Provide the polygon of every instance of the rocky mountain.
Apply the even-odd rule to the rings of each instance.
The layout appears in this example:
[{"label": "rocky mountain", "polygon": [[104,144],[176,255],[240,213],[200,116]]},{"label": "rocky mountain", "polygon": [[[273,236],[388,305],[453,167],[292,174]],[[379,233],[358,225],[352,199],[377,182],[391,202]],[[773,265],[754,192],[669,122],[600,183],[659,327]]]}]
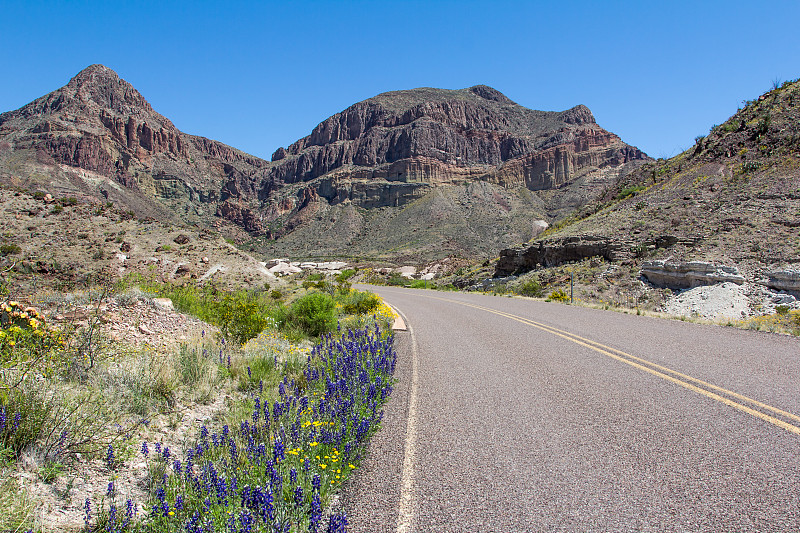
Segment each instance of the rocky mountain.
[{"label": "rocky mountain", "polygon": [[[244,175],[252,176],[268,166],[267,162],[215,141],[182,133],[166,118],[156,112],[139,92],[110,69],[101,65],[92,65],[82,71],[65,86],[17,110],[0,115],[0,179],[4,184],[49,192],[55,195],[73,195],[109,201],[131,210],[139,216],[207,224],[213,222],[220,204],[229,196],[226,185]],[[245,216],[238,221],[243,228],[257,231],[257,226]]]},{"label": "rocky mountain", "polygon": [[615,261],[659,258],[674,261],[707,261],[739,268],[750,279],[771,279],[770,274],[792,265],[800,266],[800,82],[794,81],[777,86],[754,100],[748,102],[723,124],[713,126],[708,135],[698,137],[693,147],[670,159],[649,162],[624,177],[595,201],[584,206],[557,228],[542,234],[532,245],[503,250],[495,273],[503,275],[595,256]]},{"label": "rocky mountain", "polygon": [[17,110],[0,115],[0,184],[61,195],[75,195],[87,201],[111,202],[142,217],[215,227],[264,253],[295,256],[350,255],[389,258],[431,259],[453,254],[476,256],[495,253],[498,248],[530,239],[540,227],[534,220],[554,222],[599,196],[648,158],[599,126],[585,105],[560,112],[535,111],[522,107],[490,87],[478,86],[454,91],[425,88],[385,93],[358,103],[320,123],[307,137],[276,151],[269,162],[209,139],[181,133],[168,119],[154,111],[141,94],[106,66],[92,65],[78,74],[65,86]]}]

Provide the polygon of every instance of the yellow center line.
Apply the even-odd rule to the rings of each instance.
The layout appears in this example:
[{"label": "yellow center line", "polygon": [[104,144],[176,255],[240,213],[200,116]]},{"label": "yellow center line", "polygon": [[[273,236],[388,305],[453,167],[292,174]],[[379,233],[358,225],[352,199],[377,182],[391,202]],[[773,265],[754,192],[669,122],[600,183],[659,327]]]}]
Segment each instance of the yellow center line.
[{"label": "yellow center line", "polygon": [[800,416],[791,413],[723,388],[613,348],[569,332],[509,313],[478,305],[440,297],[426,296],[426,297],[477,309],[499,315],[539,329],[594,351],[702,395],[756,417],[792,433],[800,435],[800,427],[792,424],[721,395],[724,394],[773,413],[793,420],[800,421]]}]

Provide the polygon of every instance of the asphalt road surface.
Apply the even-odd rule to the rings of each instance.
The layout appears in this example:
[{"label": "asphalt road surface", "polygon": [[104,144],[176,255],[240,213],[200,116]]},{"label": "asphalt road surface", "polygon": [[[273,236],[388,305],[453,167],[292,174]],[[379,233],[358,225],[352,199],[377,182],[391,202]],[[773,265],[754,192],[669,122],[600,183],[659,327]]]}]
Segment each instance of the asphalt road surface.
[{"label": "asphalt road surface", "polygon": [[383,425],[372,441],[360,469],[345,488],[337,505],[347,510],[351,532],[417,532],[660,531],[758,532],[800,531],[800,342],[798,338],[672,321],[528,300],[386,287],[369,287],[402,313],[410,329],[397,333],[398,358],[396,388],[386,408]]}]

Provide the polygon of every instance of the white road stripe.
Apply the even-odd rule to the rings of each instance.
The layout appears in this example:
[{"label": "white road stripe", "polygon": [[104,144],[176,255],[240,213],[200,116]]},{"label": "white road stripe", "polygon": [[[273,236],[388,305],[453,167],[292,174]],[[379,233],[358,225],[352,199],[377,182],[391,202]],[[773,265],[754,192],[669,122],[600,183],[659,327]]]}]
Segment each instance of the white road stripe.
[{"label": "white road stripe", "polygon": [[411,387],[408,404],[408,412],[407,427],[404,451],[404,459],[402,471],[400,498],[398,509],[397,525],[396,529],[397,533],[409,533],[413,531],[414,506],[414,461],[416,441],[416,430],[417,416],[416,411],[418,380],[418,351],[416,338],[413,330],[407,319],[403,317],[407,328],[411,336],[412,356],[412,368]]}]

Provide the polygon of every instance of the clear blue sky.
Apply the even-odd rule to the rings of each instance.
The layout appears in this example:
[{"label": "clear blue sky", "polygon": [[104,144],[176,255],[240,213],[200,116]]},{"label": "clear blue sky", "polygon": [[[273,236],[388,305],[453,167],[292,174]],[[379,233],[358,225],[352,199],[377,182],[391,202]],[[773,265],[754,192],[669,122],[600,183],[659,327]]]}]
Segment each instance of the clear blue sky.
[{"label": "clear blue sky", "polygon": [[599,124],[655,157],[668,157],[693,144],[693,139],[735,112],[743,99],[752,99],[769,89],[773,81],[800,78],[800,1],[720,1],[620,2],[601,0],[537,2],[471,1],[372,1],[189,2],[69,1],[54,2],[3,0],[0,4],[0,112],[15,109],[67,83],[70,78],[90,64],[103,63],[136,87],[153,106],[184,132],[211,137],[263,158],[307,134],[322,120],[354,103],[386,91],[425,86],[455,89],[481,84],[491,85],[522,105],[540,110],[563,110],[582,103],[592,110]]}]

